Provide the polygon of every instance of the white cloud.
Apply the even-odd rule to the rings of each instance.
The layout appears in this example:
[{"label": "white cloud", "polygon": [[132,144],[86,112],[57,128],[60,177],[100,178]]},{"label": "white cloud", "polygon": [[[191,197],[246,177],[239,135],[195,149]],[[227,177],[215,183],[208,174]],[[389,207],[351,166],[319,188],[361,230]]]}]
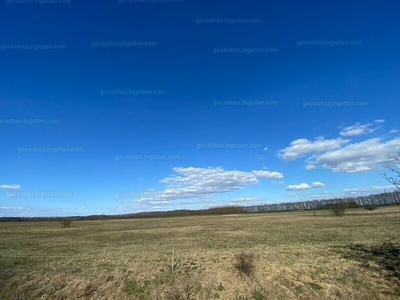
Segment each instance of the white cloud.
[{"label": "white cloud", "polygon": [[335,150],[340,148],[349,142],[349,140],[344,140],[340,138],[330,140],[326,140],[322,137],[318,137],[315,141],[310,141],[306,139],[299,139],[291,142],[290,146],[284,149],[280,150],[278,157],[284,160],[288,161],[295,160],[310,154],[316,153],[320,153],[332,150]]},{"label": "white cloud", "polygon": [[302,183],[298,185],[288,185],[286,189],[288,191],[299,191],[306,190],[312,188],[306,183]]},{"label": "white cloud", "polygon": [[357,123],[351,126],[347,127],[345,127],[340,133],[340,135],[346,137],[350,137],[364,135],[370,133],[371,133],[375,130],[370,128],[369,127],[373,124],[366,124],[362,125],[359,123]]},{"label": "white cloud", "polygon": [[[334,195],[328,192],[323,192],[325,193],[313,194],[300,194],[298,193],[287,195],[296,201],[309,201],[325,199],[331,199],[338,198],[341,196],[335,195]],[[291,202],[293,200],[291,200],[287,202]]]},{"label": "white cloud", "polygon": [[21,207],[12,207],[0,206],[0,211],[4,210],[9,211],[9,210],[14,211],[29,211],[30,209],[31,208]]},{"label": "white cloud", "polygon": [[320,188],[325,187],[325,184],[324,184],[320,182],[313,182],[312,185],[313,188]]},{"label": "white cloud", "polygon": [[377,119],[379,120],[374,120],[374,122],[379,123],[383,123],[387,120],[381,119]]},{"label": "white cloud", "polygon": [[153,204],[162,205],[167,205],[173,203],[173,201],[161,200],[157,200],[153,201],[149,201],[149,203],[155,205]]},{"label": "white cloud", "polygon": [[321,182],[315,181],[315,183],[314,181],[310,187],[310,185],[306,183],[302,183],[297,185],[288,185],[286,189],[288,191],[301,191],[306,190],[312,188],[322,188],[326,185]]},{"label": "white cloud", "polygon": [[258,205],[267,204],[271,203],[271,202],[265,199],[260,198],[242,197],[240,198],[235,198],[227,200],[219,200],[205,201],[201,203],[202,206],[208,208],[212,207],[233,206],[247,206]]},{"label": "white cloud", "polygon": [[318,168],[314,165],[307,165],[305,168],[309,171],[317,169]]},{"label": "white cloud", "polygon": [[268,147],[266,147],[262,150],[267,151],[268,149]]},{"label": "white cloud", "polygon": [[18,190],[22,187],[20,185],[12,184],[14,185],[9,185],[5,184],[7,185],[0,185],[0,189],[11,190]]},{"label": "white cloud", "polygon": [[278,172],[262,171],[261,171],[252,171],[252,173],[256,175],[256,177],[263,179],[282,179],[284,175]]},{"label": "white cloud", "polygon": [[32,207],[26,207],[0,206],[0,217],[44,217],[49,216],[47,217],[62,216],[69,216],[72,214],[66,212],[62,210],[52,209],[43,209]]},{"label": "white cloud", "polygon": [[275,185],[281,185],[285,183],[284,181],[272,181],[271,183]]},{"label": "white cloud", "polygon": [[278,172],[273,172],[262,170],[257,170],[249,172],[239,171],[225,171],[222,167],[212,168],[178,167],[173,169],[175,174],[160,181],[167,186],[163,191],[159,192],[150,191],[134,202],[145,203],[152,201],[171,201],[179,199],[187,199],[192,198],[203,199],[212,198],[215,194],[231,192],[241,189],[248,185],[259,184],[259,179],[282,179],[283,175]]},{"label": "white cloud", "polygon": [[389,185],[387,186],[372,186],[372,188],[359,188],[345,189],[341,190],[346,194],[355,196],[353,195],[369,194],[382,193],[386,191],[388,192],[392,192],[398,189],[393,185]]},{"label": "white cloud", "polygon": [[358,143],[354,143],[346,146],[338,150],[333,151],[329,151],[323,154],[310,157],[307,161],[310,167],[308,168],[318,165],[325,169],[335,172],[350,173],[356,173],[374,170],[382,170],[393,165],[393,159],[389,156],[396,154],[400,146],[400,138],[396,138],[385,142],[383,142],[381,138],[374,138]]}]

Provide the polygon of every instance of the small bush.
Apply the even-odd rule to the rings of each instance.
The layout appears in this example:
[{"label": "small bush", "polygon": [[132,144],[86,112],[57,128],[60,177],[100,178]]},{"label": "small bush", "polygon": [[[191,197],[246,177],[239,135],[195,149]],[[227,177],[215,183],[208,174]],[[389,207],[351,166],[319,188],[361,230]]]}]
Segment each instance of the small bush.
[{"label": "small bush", "polygon": [[252,299],[257,300],[262,300],[266,299],[262,293],[258,291],[253,291],[252,295]]},{"label": "small bush", "polygon": [[331,211],[333,215],[338,216],[343,216],[345,213],[345,209],[346,209],[345,205],[341,204],[336,204],[331,207]]},{"label": "small bush", "polygon": [[378,207],[375,205],[365,205],[364,208],[365,210],[372,211],[376,210]]},{"label": "small bush", "polygon": [[254,254],[250,253],[241,252],[240,254],[236,255],[236,264],[235,266],[237,270],[238,270],[240,275],[245,275],[251,277],[253,276],[255,271],[254,260]]},{"label": "small bush", "polygon": [[318,291],[322,290],[324,288],[318,284],[314,283],[309,283],[310,286],[313,290]]},{"label": "small bush", "polygon": [[64,228],[70,228],[72,222],[73,221],[69,219],[65,219],[60,222],[60,223],[63,229]]},{"label": "small bush", "polygon": [[200,277],[196,274],[187,274],[183,277],[179,277],[173,278],[166,284],[168,289],[164,292],[167,298],[167,299],[176,300],[196,299],[200,298],[204,294],[209,295],[204,298],[207,299],[211,299],[210,295],[211,291],[201,285],[200,281]]},{"label": "small bush", "polygon": [[346,204],[346,208],[359,208],[360,206],[357,202],[353,201],[348,201]]}]

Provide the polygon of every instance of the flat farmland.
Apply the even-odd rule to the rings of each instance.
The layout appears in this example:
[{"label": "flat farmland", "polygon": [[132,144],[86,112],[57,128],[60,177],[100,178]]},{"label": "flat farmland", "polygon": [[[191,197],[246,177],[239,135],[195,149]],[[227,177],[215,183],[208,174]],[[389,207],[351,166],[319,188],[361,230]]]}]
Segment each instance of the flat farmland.
[{"label": "flat farmland", "polygon": [[[381,207],[373,212],[357,209],[349,209],[343,217],[332,216],[329,211],[276,213],[119,220],[73,221],[70,228],[62,228],[59,222],[34,222],[0,223],[0,299],[400,299],[400,211],[398,207]],[[241,254],[247,259],[246,264],[237,257]],[[171,268],[173,248],[175,268]]]}]

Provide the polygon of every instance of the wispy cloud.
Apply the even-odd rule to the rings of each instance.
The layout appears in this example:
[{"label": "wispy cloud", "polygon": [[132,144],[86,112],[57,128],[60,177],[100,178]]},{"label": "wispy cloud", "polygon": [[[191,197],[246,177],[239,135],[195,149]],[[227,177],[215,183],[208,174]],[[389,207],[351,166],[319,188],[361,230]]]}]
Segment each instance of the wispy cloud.
[{"label": "wispy cloud", "polygon": [[274,185],[281,185],[285,183],[284,181],[272,181],[271,183]]},{"label": "wispy cloud", "polygon": [[365,124],[363,125],[359,123],[356,123],[356,124],[344,128],[340,133],[341,136],[346,137],[350,137],[359,136],[371,133],[376,129],[369,128],[373,125],[371,124]]},{"label": "wispy cloud", "polygon": [[322,137],[318,137],[315,141],[310,141],[307,139],[298,139],[292,142],[291,142],[290,146],[284,149],[280,150],[278,157],[284,160],[289,161],[295,160],[310,154],[321,153],[329,151],[338,149],[351,141],[347,140],[344,140],[341,138],[326,140]]},{"label": "wispy cloud", "polygon": [[22,187],[19,185],[14,184],[10,185],[6,184],[4,185],[0,185],[0,189],[9,190],[18,190]]},{"label": "wispy cloud", "polygon": [[249,172],[235,170],[231,171],[225,170],[221,167],[198,168],[192,167],[185,168],[181,167],[173,168],[174,174],[160,181],[167,186],[163,191],[158,192],[150,191],[135,201],[139,202],[162,201],[171,201],[181,199],[197,198],[199,199],[204,198],[204,199],[212,197],[216,194],[231,192],[242,189],[249,185],[259,184],[259,179],[270,180],[283,179],[283,174],[276,172],[272,172],[264,170],[256,170]]},{"label": "wispy cloud", "polygon": [[[318,169],[323,169],[332,171],[336,173],[358,173],[376,170],[381,170],[393,165],[393,161],[390,157],[393,153],[397,153],[400,148],[400,136],[391,140],[386,140],[387,136],[383,136],[380,138],[371,138],[358,143],[351,143],[351,139],[343,139],[340,137],[336,139],[326,140],[322,137],[318,137],[315,141],[310,141],[306,139],[299,139],[291,142],[290,146],[279,151],[278,157],[287,161],[295,160],[308,155],[307,161],[306,170],[310,171]],[[358,137],[376,131],[379,127],[372,128],[373,124],[362,124],[358,122],[351,126],[343,128],[339,134],[343,137]],[[386,120],[375,120],[375,124],[383,124]],[[397,130],[391,130],[390,133],[397,133]]]},{"label": "wispy cloud", "polygon": [[346,146],[338,150],[333,151],[329,151],[320,155],[311,156],[307,161],[310,169],[311,169],[318,165],[325,169],[335,172],[350,173],[357,173],[375,170],[381,170],[393,165],[393,159],[389,156],[396,153],[400,147],[400,138],[396,138],[385,142],[380,138],[374,138],[358,143],[354,143]]},{"label": "wispy cloud", "polygon": [[205,201],[201,203],[202,206],[208,208],[226,206],[248,206],[257,205],[268,204],[272,203],[269,200],[261,198],[243,197],[238,197],[240,198],[235,198],[227,200],[213,200]]},{"label": "wispy cloud", "polygon": [[389,186],[373,186],[370,188],[359,188],[343,189],[343,193],[355,196],[355,195],[370,194],[381,193],[387,191],[387,192],[391,192],[397,190],[396,186],[392,185],[387,185]]},{"label": "wispy cloud", "polygon": [[0,217],[13,217],[17,216],[24,217],[48,216],[58,216],[69,215],[65,212],[60,210],[50,209],[44,209],[36,207],[13,206],[0,206]]},{"label": "wispy cloud", "polygon": [[7,211],[29,211],[30,209],[31,208],[23,207],[14,207],[4,206],[0,206],[0,211],[4,210]]}]

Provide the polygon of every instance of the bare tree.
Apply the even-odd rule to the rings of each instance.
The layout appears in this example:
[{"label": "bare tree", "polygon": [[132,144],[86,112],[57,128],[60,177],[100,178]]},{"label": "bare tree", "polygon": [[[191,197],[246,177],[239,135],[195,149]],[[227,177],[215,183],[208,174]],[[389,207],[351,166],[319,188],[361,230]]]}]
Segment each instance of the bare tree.
[{"label": "bare tree", "polygon": [[[394,185],[400,190],[400,170],[397,170],[391,167],[389,169],[396,174],[394,177],[389,177],[385,172],[384,177],[389,183],[390,183]],[[398,165],[400,165],[400,149],[397,157],[393,158],[394,163]]]}]

